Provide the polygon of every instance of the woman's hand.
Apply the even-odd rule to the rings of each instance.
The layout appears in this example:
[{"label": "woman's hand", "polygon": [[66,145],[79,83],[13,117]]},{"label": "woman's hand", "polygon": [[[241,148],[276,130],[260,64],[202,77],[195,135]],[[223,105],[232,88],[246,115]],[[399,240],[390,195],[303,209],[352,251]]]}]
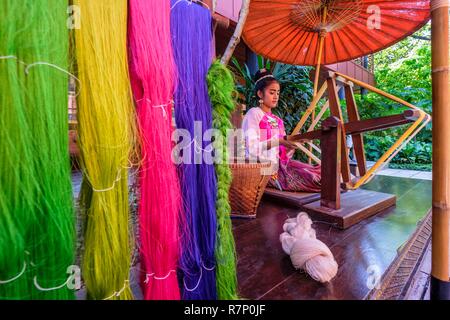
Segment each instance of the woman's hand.
[{"label": "woman's hand", "polygon": [[297,142],[292,142],[288,140],[285,138],[279,138],[273,137],[271,140],[267,141],[267,150],[269,150],[275,147],[279,146],[283,146],[287,148],[288,150],[289,151],[298,149]]},{"label": "woman's hand", "polygon": [[298,147],[295,143],[289,141],[282,138],[280,139],[279,140],[279,144],[284,146],[288,149],[294,150],[299,148]]}]

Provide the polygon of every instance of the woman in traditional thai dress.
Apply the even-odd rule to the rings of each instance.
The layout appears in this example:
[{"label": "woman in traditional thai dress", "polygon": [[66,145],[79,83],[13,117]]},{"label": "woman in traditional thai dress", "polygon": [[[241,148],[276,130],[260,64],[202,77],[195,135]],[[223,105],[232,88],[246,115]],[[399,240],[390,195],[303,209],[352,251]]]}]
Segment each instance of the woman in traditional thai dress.
[{"label": "woman in traditional thai dress", "polygon": [[296,145],[286,139],[286,133],[282,119],[273,114],[272,111],[277,106],[280,95],[280,84],[271,73],[264,69],[257,71],[255,78],[255,93],[259,99],[259,106],[251,108],[246,114],[243,121],[243,128],[245,136],[246,156],[251,160],[272,161],[272,176],[268,185],[285,191],[310,192],[320,192],[321,188],[321,172],[320,165],[314,166],[291,159],[296,148]]}]

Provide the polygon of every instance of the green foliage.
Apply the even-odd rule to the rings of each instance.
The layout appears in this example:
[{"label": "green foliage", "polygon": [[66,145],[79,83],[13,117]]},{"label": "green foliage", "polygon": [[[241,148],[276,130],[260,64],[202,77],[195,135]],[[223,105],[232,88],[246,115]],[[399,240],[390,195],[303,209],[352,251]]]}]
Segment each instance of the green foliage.
[{"label": "green foliage", "polygon": [[[405,165],[424,164],[431,164],[431,145],[430,143],[413,139],[393,158],[392,163]],[[393,145],[398,138],[392,135],[381,136],[369,135],[364,136],[366,154],[367,160],[374,161],[379,159],[389,147]]]},{"label": "green foliage", "polygon": [[[278,106],[273,112],[283,119],[287,133],[291,132],[309,105],[312,98],[313,90],[313,85],[309,77],[311,67],[296,66],[279,63],[271,63],[269,60],[265,61],[262,57],[258,57],[258,64],[260,68],[264,67],[272,72],[275,78],[280,82],[281,88],[281,92]],[[235,85],[240,97],[237,102],[248,105],[247,110],[251,107],[259,105],[254,90],[254,84],[253,76],[246,64],[242,65],[233,57],[234,70],[235,75],[241,80]]]}]

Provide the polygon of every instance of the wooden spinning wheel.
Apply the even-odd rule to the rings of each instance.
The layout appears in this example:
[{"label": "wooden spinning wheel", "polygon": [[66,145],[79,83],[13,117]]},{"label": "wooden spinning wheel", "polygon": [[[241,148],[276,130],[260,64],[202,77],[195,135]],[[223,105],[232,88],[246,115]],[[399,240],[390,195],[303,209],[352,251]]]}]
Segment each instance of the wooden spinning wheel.
[{"label": "wooden spinning wheel", "polygon": [[[290,141],[309,144],[321,152],[322,184],[320,200],[303,204],[303,209],[324,219],[334,223],[341,228],[346,228],[395,204],[395,196],[382,193],[357,189],[373,177],[377,169],[384,165],[397,154],[406,143],[410,140],[431,120],[430,116],[418,108],[402,100],[380,90],[338,73],[331,73],[316,97],[289,138]],[[364,120],[360,119],[353,93],[353,84],[362,86],[397,102],[409,109],[400,114]],[[365,132],[376,131],[410,124],[410,125],[401,136],[370,169],[367,169],[363,143],[363,136]],[[348,150],[344,146],[347,134],[353,137],[355,155],[361,176],[355,180],[351,179]],[[328,100],[320,110],[319,115],[304,133],[298,134],[315,107],[318,100],[324,93],[328,88]],[[339,87],[343,87],[345,92],[349,122],[345,122],[337,93]],[[331,116],[321,123],[321,129],[314,130],[324,112],[329,108]],[[312,144],[312,140],[320,139],[320,149]],[[300,146],[304,152],[313,156],[306,147]],[[348,190],[352,191],[341,193]]]}]

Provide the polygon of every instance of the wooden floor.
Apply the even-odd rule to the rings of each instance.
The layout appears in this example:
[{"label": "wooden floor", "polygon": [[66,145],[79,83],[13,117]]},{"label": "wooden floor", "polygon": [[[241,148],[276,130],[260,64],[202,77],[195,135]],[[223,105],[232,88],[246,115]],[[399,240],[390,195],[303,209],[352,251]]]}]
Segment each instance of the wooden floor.
[{"label": "wooden floor", "polygon": [[397,257],[385,273],[381,282],[368,296],[367,299],[375,300],[430,300],[429,288],[431,269],[431,244],[432,222],[432,214],[430,210],[424,219],[423,219],[414,233],[402,248]]},{"label": "wooden floor", "polygon": [[238,277],[240,296],[247,299],[281,299],[285,300],[310,299],[364,299],[373,288],[374,283],[380,279],[395,259],[399,249],[415,231],[418,223],[427,213],[431,207],[431,181],[384,176],[377,176],[364,188],[372,190],[395,194],[397,198],[397,205],[346,230],[339,230],[323,222],[315,221],[313,226],[316,230],[318,238],[330,247],[339,265],[338,275],[329,283],[324,285],[316,282],[303,273],[295,270],[292,266],[289,257],[282,250],[279,239],[283,223],[286,218],[295,216],[300,210],[280,205],[263,198],[257,213],[257,218],[252,220],[232,219],[238,257]]}]

